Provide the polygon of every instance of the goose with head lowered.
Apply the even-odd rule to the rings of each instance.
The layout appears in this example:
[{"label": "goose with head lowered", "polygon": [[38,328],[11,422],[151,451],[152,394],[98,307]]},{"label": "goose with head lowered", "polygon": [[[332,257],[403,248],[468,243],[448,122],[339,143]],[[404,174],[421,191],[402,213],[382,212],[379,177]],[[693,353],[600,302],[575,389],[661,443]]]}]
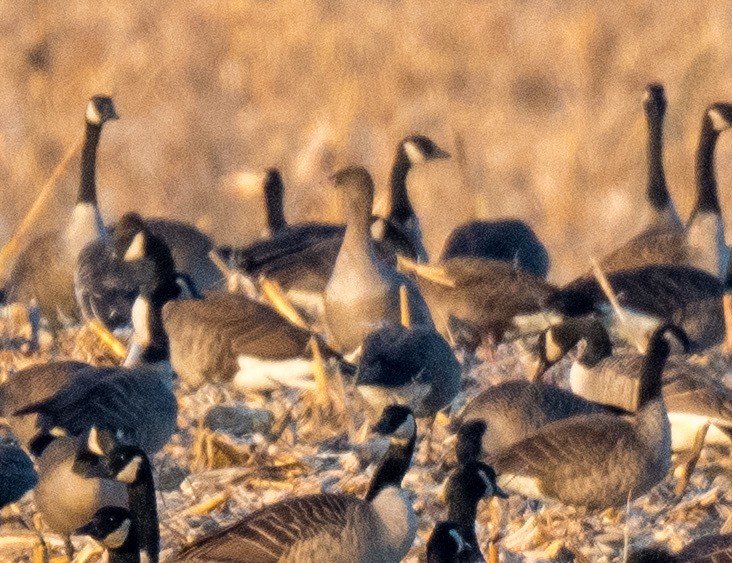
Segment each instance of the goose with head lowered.
[{"label": "goose with head lowered", "polygon": [[604,270],[610,272],[650,265],[682,265],[699,269],[719,279],[724,277],[728,260],[729,251],[725,241],[724,227],[719,200],[714,160],[715,149],[719,135],[732,126],[732,104],[714,103],[705,110],[696,158],[696,175],[697,193],[693,210],[684,228],[679,230],[675,225],[664,226],[646,231],[603,260],[601,264]]},{"label": "goose with head lowered", "polygon": [[[101,427],[119,434],[123,443],[136,445],[151,455],[164,446],[176,428],[177,404],[172,389],[172,375],[167,360],[167,344],[160,320],[160,288],[174,277],[174,272],[160,270],[159,265],[171,262],[154,255],[144,255],[143,260],[149,262],[148,277],[143,281],[135,307],[133,341],[126,366],[113,368],[88,366],[71,371],[64,386],[44,400],[17,405],[15,416],[36,415],[36,435],[29,445],[38,456],[39,483],[35,490],[36,505],[50,528],[66,534],[90,519],[96,509],[106,505],[127,505],[127,493],[123,483],[103,478],[87,478],[83,462],[88,459],[86,435],[92,427]],[[53,380],[58,366],[51,363],[33,368],[39,381]],[[15,385],[13,378],[5,385]],[[142,240],[141,247],[149,248]]]},{"label": "goose with head lowered", "polygon": [[416,536],[417,521],[408,493],[401,488],[401,483],[410,465],[416,440],[416,422],[410,410],[402,406],[392,406],[385,410],[375,429],[379,433],[391,436],[389,449],[376,469],[365,499],[345,494],[327,493],[290,498],[256,511],[233,525],[195,541],[181,550],[176,559],[182,561],[221,561],[245,563],[313,563],[323,561],[348,561],[354,563],[397,563],[407,554]]},{"label": "goose with head lowered", "polygon": [[35,298],[43,315],[54,328],[60,328],[65,319],[75,319],[78,315],[74,294],[73,274],[78,257],[85,245],[106,235],[97,200],[96,173],[97,151],[104,123],[118,118],[112,98],[105,96],[93,96],[87,104],[85,114],[85,137],[81,160],[81,178],[76,202],[71,219],[61,231],[55,231],[32,240],[18,257],[5,287],[6,302],[28,303]]},{"label": "goose with head lowered", "polygon": [[[572,365],[569,376],[570,385],[573,392],[588,400],[617,407],[631,412],[637,409],[638,391],[643,357],[635,353],[612,353],[612,345],[606,331],[599,321],[592,319],[569,319],[547,331],[541,341],[542,369],[556,362],[582,340],[586,342],[585,349]],[[705,366],[689,362],[684,356],[674,355],[667,360],[663,376],[663,395],[671,427],[673,452],[691,449],[700,430],[705,425],[711,425],[705,437],[706,443],[729,445],[732,437],[732,391],[712,375]],[[679,342],[685,345],[685,334],[676,331]]]},{"label": "goose with head lowered", "polygon": [[668,326],[663,326],[653,333],[643,365],[639,393],[639,406],[635,414],[623,416],[606,413],[585,414],[562,420],[546,426],[531,436],[487,458],[498,475],[497,484],[506,491],[541,500],[554,499],[566,504],[600,508],[618,506],[647,492],[665,477],[670,467],[671,447],[670,428],[662,394],[662,372],[671,347],[667,340]]},{"label": "goose with head lowered", "polygon": [[344,353],[351,353],[357,350],[372,331],[388,323],[400,323],[400,288],[404,285],[412,326],[434,327],[426,304],[413,282],[376,257],[371,246],[369,226],[370,211],[373,203],[374,187],[370,174],[362,167],[346,167],[334,175],[333,180],[341,198],[347,225],[345,236],[333,271],[324,293],[325,321],[337,349]]}]

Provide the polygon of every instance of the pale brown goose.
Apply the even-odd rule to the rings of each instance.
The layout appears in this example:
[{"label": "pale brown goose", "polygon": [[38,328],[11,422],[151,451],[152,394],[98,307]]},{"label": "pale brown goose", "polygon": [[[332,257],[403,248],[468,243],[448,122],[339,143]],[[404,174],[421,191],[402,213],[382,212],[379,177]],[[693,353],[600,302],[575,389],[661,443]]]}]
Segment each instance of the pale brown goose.
[{"label": "pale brown goose", "polygon": [[360,347],[368,334],[388,323],[400,323],[400,287],[406,287],[412,326],[433,326],[428,308],[413,282],[376,257],[371,246],[370,225],[370,212],[373,203],[374,187],[370,174],[363,167],[347,167],[332,177],[340,196],[347,223],[346,233],[334,269],[324,293],[324,309],[327,326],[337,349],[344,353],[352,353]]},{"label": "pale brown goose", "polygon": [[18,257],[5,287],[5,294],[8,302],[28,303],[35,298],[44,317],[49,320],[54,328],[60,328],[61,322],[67,319],[75,319],[78,315],[74,294],[73,274],[78,256],[86,244],[106,235],[97,200],[96,175],[97,150],[103,126],[108,121],[118,118],[112,99],[105,96],[94,96],[88,102],[85,113],[85,138],[81,161],[81,179],[76,202],[71,219],[61,231],[52,232],[32,240]]},{"label": "pale brown goose", "polygon": [[680,229],[673,225],[652,229],[640,235],[602,261],[601,267],[607,272],[636,268],[647,265],[684,265],[700,269],[720,279],[724,277],[729,253],[725,240],[723,220],[721,216],[714,160],[714,153],[718,136],[732,125],[732,104],[716,103],[708,107],[704,114],[700,139],[696,159],[697,196],[693,210],[684,228]]},{"label": "pale brown goose", "polygon": [[671,448],[670,430],[662,394],[662,372],[670,347],[666,337],[667,327],[661,327],[652,336],[642,370],[638,411],[625,417],[605,413],[587,414],[559,421],[544,427],[532,436],[489,457],[488,461],[498,475],[498,484],[502,489],[536,499],[556,499],[566,504],[603,508],[620,505],[645,493],[664,478],[670,466]]},{"label": "pale brown goose", "polygon": [[[640,369],[644,360],[642,356],[630,352],[613,354],[610,340],[603,326],[598,321],[590,319],[570,319],[547,331],[541,341],[542,355],[547,366],[561,358],[581,340],[586,342],[585,349],[572,365],[569,375],[570,386],[573,392],[590,401],[613,406],[629,411],[635,411],[637,407]],[[691,450],[701,426],[712,424],[706,435],[706,443],[729,445],[732,432],[732,390],[710,374],[708,368],[688,361],[684,356],[674,355],[667,360],[663,378],[663,395],[671,426],[673,451]]]},{"label": "pale brown goose", "polygon": [[376,470],[365,499],[339,493],[324,493],[301,497],[293,497],[258,510],[233,525],[197,540],[179,552],[176,560],[221,561],[245,563],[314,563],[324,561],[347,561],[351,563],[396,563],[404,557],[410,548],[416,535],[417,523],[411,501],[400,485],[410,465],[416,440],[416,424],[413,416],[407,407],[394,406],[388,408],[375,428],[379,433],[391,435],[389,449]]}]

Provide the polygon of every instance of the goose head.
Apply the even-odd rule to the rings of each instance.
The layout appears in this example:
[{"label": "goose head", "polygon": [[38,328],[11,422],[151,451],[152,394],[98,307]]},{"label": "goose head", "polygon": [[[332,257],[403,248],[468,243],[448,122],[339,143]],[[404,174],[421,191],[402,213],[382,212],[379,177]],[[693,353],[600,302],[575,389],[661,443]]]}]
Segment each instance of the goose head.
[{"label": "goose head", "polygon": [[115,120],[119,118],[115,106],[111,97],[100,95],[94,95],[89,101],[86,108],[85,117],[86,121],[89,125],[100,126],[110,120]]}]

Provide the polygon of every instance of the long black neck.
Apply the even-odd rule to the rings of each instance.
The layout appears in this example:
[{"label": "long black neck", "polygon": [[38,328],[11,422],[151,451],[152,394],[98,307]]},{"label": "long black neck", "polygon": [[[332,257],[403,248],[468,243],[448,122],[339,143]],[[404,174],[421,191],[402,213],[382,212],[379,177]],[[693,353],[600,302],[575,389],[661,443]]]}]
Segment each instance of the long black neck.
[{"label": "long black neck", "polygon": [[416,442],[416,432],[410,439],[392,437],[388,451],[375,472],[365,499],[368,502],[372,501],[383,489],[390,486],[399,487],[410,465]]},{"label": "long black neck", "polygon": [[391,172],[390,183],[390,195],[391,199],[389,212],[386,218],[395,223],[402,223],[414,215],[414,211],[408,196],[407,187],[407,176],[411,167],[411,163],[402,145],[400,145],[397,151]]},{"label": "long black neck", "polygon": [[284,204],[283,200],[284,194],[284,188],[280,174],[274,171],[270,171],[267,176],[264,187],[265,195],[265,202],[267,217],[267,222],[270,236],[287,229],[287,223],[284,214]]},{"label": "long black neck", "polygon": [[647,117],[649,133],[648,138],[648,174],[647,197],[654,209],[660,212],[664,211],[670,206],[671,202],[666,183],[663,162],[663,113],[656,111],[652,112],[648,112]]},{"label": "long black neck", "polygon": [[108,559],[109,563],[140,563],[141,559],[140,552],[140,544],[134,521],[124,544],[118,548],[109,548],[108,551],[109,558]]},{"label": "long black neck", "polygon": [[651,339],[649,344],[649,348],[645,357],[641,373],[639,393],[639,409],[643,407],[650,402],[660,397],[662,392],[662,375],[665,364],[670,351],[669,343],[665,339],[663,335],[664,330],[657,330]]},{"label": "long black neck", "polygon": [[96,158],[97,148],[101,133],[102,126],[86,122],[86,130],[85,141],[82,154],[81,169],[81,181],[77,199],[77,204],[86,203],[97,205],[96,183],[95,179],[96,169]]},{"label": "long black neck", "polygon": [[155,488],[151,465],[146,455],[142,454],[142,464],[139,470],[137,481],[128,485],[129,506],[132,517],[133,527],[137,529],[140,550],[146,551],[151,562],[155,563],[159,562],[160,540],[159,524],[157,509]]},{"label": "long black neck", "polygon": [[[472,546],[478,546],[475,529],[475,524],[477,513],[477,507],[480,499],[471,498],[465,488],[459,484],[454,484],[451,488],[453,491],[448,503],[448,516],[447,520],[456,523],[460,528],[460,533],[466,542]],[[463,476],[458,472],[450,479],[462,479]]]},{"label": "long black neck", "polygon": [[715,129],[708,114],[704,117],[701,136],[696,159],[697,198],[692,215],[701,212],[721,213],[718,197],[718,193],[714,162],[715,162],[714,152],[719,133]]}]

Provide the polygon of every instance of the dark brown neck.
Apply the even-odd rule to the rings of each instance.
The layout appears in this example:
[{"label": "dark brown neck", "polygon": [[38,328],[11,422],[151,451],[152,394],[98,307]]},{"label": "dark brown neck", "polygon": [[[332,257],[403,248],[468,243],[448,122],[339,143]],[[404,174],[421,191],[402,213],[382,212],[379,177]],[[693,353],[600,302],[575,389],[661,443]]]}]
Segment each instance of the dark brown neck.
[{"label": "dark brown neck", "polygon": [[265,195],[265,201],[267,216],[267,222],[270,235],[273,235],[287,228],[287,223],[284,214],[284,187],[279,173],[270,172],[267,177],[264,189]]},{"label": "dark brown neck", "polygon": [[86,133],[81,162],[81,181],[77,199],[77,204],[82,203],[87,203],[97,205],[96,185],[95,180],[96,154],[101,132],[101,125],[92,124],[87,122],[86,127]]},{"label": "dark brown neck", "polygon": [[648,174],[647,197],[654,209],[660,212],[665,211],[669,206],[671,202],[666,183],[663,164],[663,116],[657,112],[652,112],[647,115],[649,133],[648,140]]},{"label": "dark brown neck", "polygon": [[709,116],[705,115],[696,161],[697,198],[692,215],[699,212],[720,213],[715,168],[715,162],[714,151],[719,133],[715,130]]},{"label": "dark brown neck", "polygon": [[408,196],[407,187],[407,176],[411,167],[411,163],[402,145],[400,145],[397,151],[391,173],[390,182],[390,208],[386,218],[397,223],[403,222],[415,214]]}]

